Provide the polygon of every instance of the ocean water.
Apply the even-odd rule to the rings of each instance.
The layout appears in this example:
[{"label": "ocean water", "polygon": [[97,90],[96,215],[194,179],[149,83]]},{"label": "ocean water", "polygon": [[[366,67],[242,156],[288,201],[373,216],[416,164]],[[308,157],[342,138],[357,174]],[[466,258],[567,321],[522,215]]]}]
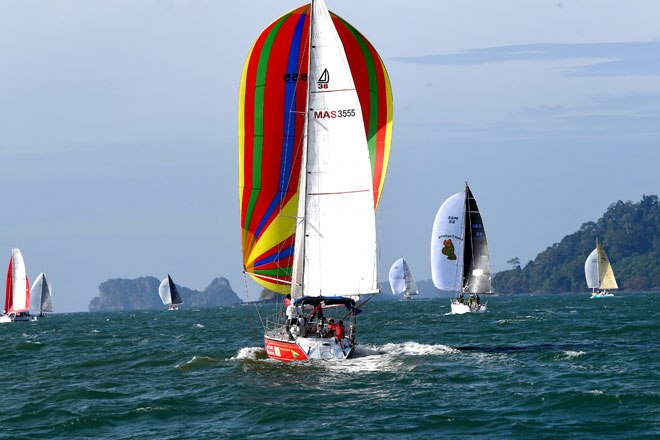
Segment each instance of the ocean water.
[{"label": "ocean water", "polygon": [[273,313],[274,306],[240,306],[198,310],[57,314],[37,322],[1,324],[2,352],[0,359],[0,439],[216,439],[221,438],[304,439],[322,436],[329,439],[466,439],[659,439],[660,431],[660,294],[643,293],[619,294],[613,298],[590,300],[587,295],[492,297],[486,314],[450,315],[448,299],[416,300],[408,302],[370,302],[359,317],[357,358],[344,361],[309,361],[285,364],[265,358],[260,320]]}]

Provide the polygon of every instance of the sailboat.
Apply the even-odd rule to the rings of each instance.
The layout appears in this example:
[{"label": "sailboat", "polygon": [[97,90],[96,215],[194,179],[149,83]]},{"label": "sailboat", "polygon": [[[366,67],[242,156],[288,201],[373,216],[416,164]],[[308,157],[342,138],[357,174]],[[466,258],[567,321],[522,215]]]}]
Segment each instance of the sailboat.
[{"label": "sailboat", "polygon": [[52,295],[52,288],[47,278],[45,273],[40,273],[34,282],[31,288],[32,297],[33,296],[38,293],[40,299],[38,308],[31,305],[30,309],[35,312],[38,312],[38,317],[45,317],[47,313],[53,312]]},{"label": "sailboat", "polygon": [[418,289],[413,277],[410,269],[404,257],[401,257],[392,264],[389,273],[389,278],[390,286],[394,295],[399,295],[403,294],[403,300],[409,300],[412,296],[419,295]]},{"label": "sailboat", "polygon": [[[491,276],[489,251],[482,217],[470,188],[466,182],[465,189],[449,197],[441,206],[436,215],[433,228],[431,244],[431,266],[433,283],[438,289],[454,291],[456,296],[451,303],[451,312],[457,314],[472,312],[484,312],[488,304],[481,304],[480,294],[491,294]],[[467,293],[469,298],[463,297]]]},{"label": "sailboat", "polygon": [[610,297],[615,296],[607,291],[617,289],[618,287],[611,265],[602,245],[597,238],[596,243],[596,247],[589,255],[585,263],[585,275],[588,287],[592,289],[592,294],[591,298],[597,298]]},{"label": "sailboat", "polygon": [[0,318],[0,322],[27,321],[36,321],[38,317],[30,315],[28,311],[30,302],[30,287],[27,276],[24,261],[21,251],[17,248],[12,249],[7,278],[5,305],[3,316]]},{"label": "sailboat", "polygon": [[169,310],[178,310],[178,304],[182,304],[183,302],[179,293],[174,283],[169,274],[168,274],[166,278],[162,280],[159,286],[158,293],[164,305],[169,305]]},{"label": "sailboat", "polygon": [[[239,100],[239,185],[244,273],[269,290],[290,296],[286,320],[282,311],[265,323],[264,336],[265,352],[270,358],[282,361],[313,359],[344,359],[352,355],[356,342],[357,315],[361,305],[377,293],[377,253],[375,212],[383,186],[391,142],[392,102],[389,80],[382,61],[373,47],[353,26],[328,10],[323,0],[315,0],[278,18],[260,34],[250,51],[243,70]],[[351,324],[347,330],[342,322],[350,318]]]}]

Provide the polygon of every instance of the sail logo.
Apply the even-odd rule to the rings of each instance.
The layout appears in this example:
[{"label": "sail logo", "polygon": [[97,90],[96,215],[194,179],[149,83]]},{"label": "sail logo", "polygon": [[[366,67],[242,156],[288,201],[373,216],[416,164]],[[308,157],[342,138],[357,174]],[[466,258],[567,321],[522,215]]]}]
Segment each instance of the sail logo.
[{"label": "sail logo", "polygon": [[318,89],[326,89],[328,88],[329,80],[329,73],[326,67],[322,73],[318,80],[317,81],[317,85]]},{"label": "sail logo", "polygon": [[447,256],[448,260],[456,260],[457,258],[455,254],[455,249],[451,239],[448,239],[443,241],[444,246],[441,252],[445,255]]},{"label": "sail logo", "polygon": [[458,219],[458,217],[456,216],[449,216],[448,219],[448,223],[451,224],[455,224]]}]

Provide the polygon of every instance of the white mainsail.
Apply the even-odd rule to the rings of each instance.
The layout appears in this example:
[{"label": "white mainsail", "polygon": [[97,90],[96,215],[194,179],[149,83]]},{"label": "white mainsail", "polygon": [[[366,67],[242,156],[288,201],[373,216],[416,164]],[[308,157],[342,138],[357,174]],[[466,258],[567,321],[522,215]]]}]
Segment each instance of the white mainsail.
[{"label": "white mainsail", "polygon": [[158,292],[163,304],[167,305],[174,304],[183,304],[182,300],[174,283],[168,273],[166,278],[161,281]]},{"label": "white mainsail", "polygon": [[40,273],[34,282],[31,288],[31,297],[38,295],[39,301],[33,305],[31,300],[30,310],[35,313],[53,312],[52,295],[52,287],[44,273]]},{"label": "white mainsail", "polygon": [[435,286],[442,290],[461,291],[463,284],[463,262],[465,219],[465,191],[460,191],[448,198],[440,207],[435,218],[431,241],[431,263],[432,279]]},{"label": "white mainsail", "polygon": [[370,160],[360,104],[342,44],[323,0],[313,2],[306,130],[306,145],[304,149],[299,192],[298,216],[301,220],[295,238],[292,296],[339,296],[350,297],[377,292],[377,254],[373,188]]}]

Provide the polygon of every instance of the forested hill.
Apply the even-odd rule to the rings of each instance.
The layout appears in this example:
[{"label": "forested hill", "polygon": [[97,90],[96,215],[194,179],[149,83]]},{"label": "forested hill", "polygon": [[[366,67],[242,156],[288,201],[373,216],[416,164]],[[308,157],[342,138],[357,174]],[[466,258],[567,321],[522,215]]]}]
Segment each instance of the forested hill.
[{"label": "forested hill", "polygon": [[587,290],[584,271],[584,264],[587,257],[596,245],[596,237],[601,241],[611,263],[620,289],[660,291],[660,208],[657,195],[644,195],[641,201],[637,203],[619,201],[611,205],[598,221],[584,223],[578,231],[563,238],[560,243],[556,243],[539,254],[523,268],[518,265],[511,270],[496,273],[492,280],[494,291],[500,294],[578,292]]}]

